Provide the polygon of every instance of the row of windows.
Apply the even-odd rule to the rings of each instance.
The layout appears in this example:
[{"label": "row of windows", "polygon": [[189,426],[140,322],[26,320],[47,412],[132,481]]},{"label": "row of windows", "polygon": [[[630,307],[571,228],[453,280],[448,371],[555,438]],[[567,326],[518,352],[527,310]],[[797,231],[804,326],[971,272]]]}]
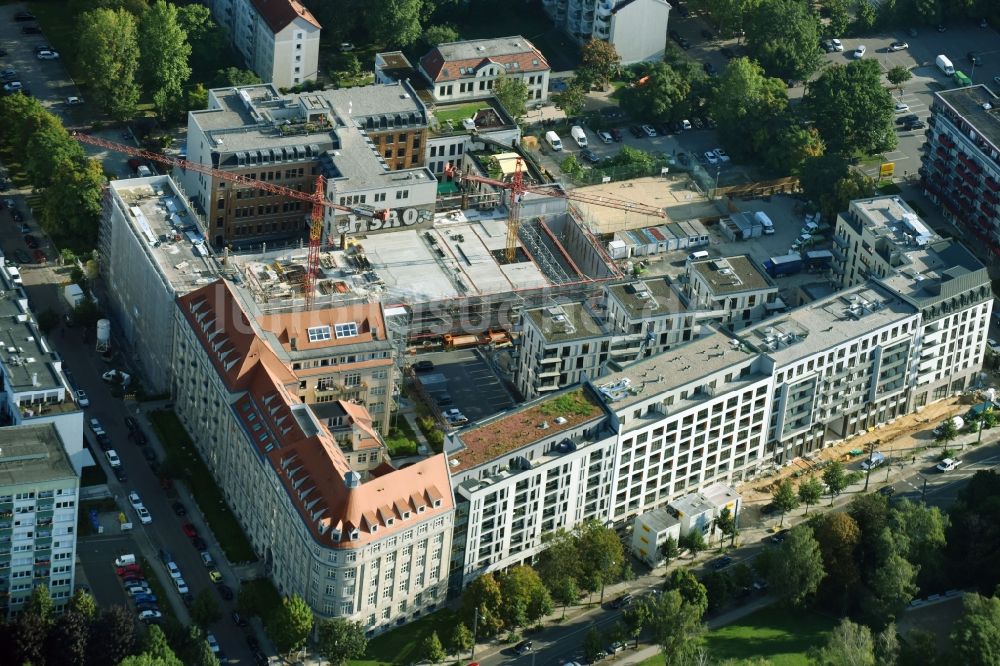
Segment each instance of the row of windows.
[{"label": "row of windows", "polygon": [[[453,143],[447,147],[449,156],[462,155],[464,150],[464,143]],[[429,156],[432,157],[444,156],[446,147],[447,146],[441,145],[439,146],[431,146]]]}]

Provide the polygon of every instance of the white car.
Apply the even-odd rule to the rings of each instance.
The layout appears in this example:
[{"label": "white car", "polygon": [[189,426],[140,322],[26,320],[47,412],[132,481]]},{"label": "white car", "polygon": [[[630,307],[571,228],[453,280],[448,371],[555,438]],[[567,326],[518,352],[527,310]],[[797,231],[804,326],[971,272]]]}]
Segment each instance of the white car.
[{"label": "white car", "polygon": [[90,407],[89,399],[85,391],[81,390],[75,391],[77,402],[80,407]]},{"label": "white car", "polygon": [[907,104],[900,102],[896,103],[894,108],[896,113],[903,113],[909,111],[909,107]]},{"label": "white car", "polygon": [[126,387],[130,382],[130,374],[117,370],[110,370],[102,374],[102,378],[105,382],[121,384]]},{"label": "white car", "polygon": [[59,53],[54,51],[41,51],[36,54],[36,57],[40,60],[55,60],[60,58]]},{"label": "white car", "polygon": [[834,51],[841,52],[845,49],[842,43],[839,39],[832,39],[831,41]]},{"label": "white car", "polygon": [[8,93],[19,91],[24,87],[20,81],[12,81],[4,85],[4,91]]},{"label": "white car", "polygon": [[682,129],[685,130],[690,130],[692,129],[692,125],[690,121],[685,119],[681,121]]},{"label": "white car", "polygon": [[707,163],[713,165],[718,164],[719,159],[714,151],[706,151],[704,154],[704,158]]},{"label": "white car", "polygon": [[119,457],[115,450],[111,449],[106,452],[106,456],[109,462],[112,467],[121,467],[121,462]]},{"label": "white car", "polygon": [[143,503],[138,493],[134,490],[129,492],[128,499],[133,508],[138,509],[138,507],[143,506]]},{"label": "white car", "polygon": [[717,148],[713,151],[718,158],[718,159],[724,163],[729,162],[730,158],[727,152],[720,148]]},{"label": "white car", "polygon": [[212,633],[206,633],[206,639],[213,654],[218,654],[220,650],[218,642]]},{"label": "white car", "polygon": [[153,523],[151,516],[149,512],[142,504],[135,508],[138,515],[141,523],[145,525]]},{"label": "white car", "polygon": [[863,58],[867,50],[865,45],[860,45],[854,50],[853,56],[855,59],[859,59]]},{"label": "white car", "polygon": [[84,103],[83,98],[75,96],[71,96],[66,98],[65,105],[72,106],[83,105]]},{"label": "white car", "polygon": [[889,46],[888,50],[894,52],[907,49],[909,44],[905,42],[894,42]]},{"label": "white car", "polygon": [[987,345],[991,351],[995,354],[1000,354],[1000,343],[993,339],[987,339]]},{"label": "white car", "polygon": [[183,578],[175,578],[174,581],[175,586],[179,594],[186,594],[190,591]]},{"label": "white car", "polygon": [[649,137],[656,137],[657,133],[655,129],[647,124],[642,126],[641,128],[645,134]]},{"label": "white car", "polygon": [[96,418],[91,418],[89,421],[89,426],[92,431],[96,433],[97,431],[103,432],[103,429],[98,419]]},{"label": "white car", "polygon": [[158,619],[162,619],[162,613],[157,610],[146,610],[139,613],[139,619],[142,621],[147,622],[151,620]]},{"label": "white car", "polygon": [[178,566],[172,561],[166,562],[166,567],[171,577],[175,579],[181,579],[182,575],[180,571]]},{"label": "white car", "polygon": [[127,587],[127,591],[130,596],[134,596],[140,594],[152,594],[151,588],[146,585],[135,585]]},{"label": "white car", "polygon": [[937,470],[943,472],[954,470],[961,462],[960,460],[950,458],[946,458],[939,463],[936,467]]}]

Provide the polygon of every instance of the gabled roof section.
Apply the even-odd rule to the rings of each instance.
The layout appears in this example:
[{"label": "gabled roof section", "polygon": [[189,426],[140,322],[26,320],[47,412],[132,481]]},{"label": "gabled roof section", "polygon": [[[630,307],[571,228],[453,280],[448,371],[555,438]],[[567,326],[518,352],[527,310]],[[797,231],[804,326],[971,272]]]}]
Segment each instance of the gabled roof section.
[{"label": "gabled roof section", "polygon": [[209,356],[229,390],[240,390],[258,363],[264,363],[281,382],[286,384],[297,381],[289,369],[283,365],[257,333],[227,282],[218,280],[212,283],[178,298],[179,307]]},{"label": "gabled roof section", "polygon": [[317,28],[322,27],[309,10],[296,0],[252,0],[254,6],[273,32],[278,33],[298,18],[302,18]]},{"label": "gabled roof section", "polygon": [[544,56],[530,41],[519,35],[500,38],[462,41],[440,44],[422,57],[420,61],[421,68],[433,82],[457,80],[468,76],[472,76],[485,65],[492,63],[502,66],[510,73],[531,72],[549,70],[550,66]]},{"label": "gabled roof section", "polygon": [[275,335],[279,344],[287,351],[292,352],[387,340],[386,326],[381,306],[378,302],[360,304],[303,312],[299,311],[265,315],[259,319],[259,326]]}]

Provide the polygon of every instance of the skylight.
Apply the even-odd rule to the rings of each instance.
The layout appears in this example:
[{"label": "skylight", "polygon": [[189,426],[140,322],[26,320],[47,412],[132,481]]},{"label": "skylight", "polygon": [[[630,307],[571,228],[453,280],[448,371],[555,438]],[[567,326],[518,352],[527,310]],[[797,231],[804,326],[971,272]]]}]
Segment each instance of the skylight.
[{"label": "skylight", "polygon": [[[358,335],[358,328],[356,322],[348,322],[335,325],[335,331],[337,339],[344,338],[354,337]],[[323,339],[329,339],[329,327],[327,327],[327,337]],[[311,337],[311,328],[310,330],[310,339]]]},{"label": "skylight", "polygon": [[[332,339],[331,338],[331,328],[327,325],[322,326],[307,328],[308,337],[310,342],[318,342]],[[339,324],[338,329],[337,337],[340,337],[339,328]]]}]

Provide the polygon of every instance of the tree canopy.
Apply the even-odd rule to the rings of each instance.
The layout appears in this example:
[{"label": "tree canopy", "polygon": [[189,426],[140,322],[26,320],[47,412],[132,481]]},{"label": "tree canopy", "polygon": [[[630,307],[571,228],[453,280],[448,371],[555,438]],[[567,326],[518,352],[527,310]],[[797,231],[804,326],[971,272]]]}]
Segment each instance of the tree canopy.
[{"label": "tree canopy", "polygon": [[79,19],[77,30],[79,52],[87,54],[87,58],[81,58],[79,62],[90,84],[90,96],[106,113],[119,120],[130,119],[135,113],[141,90],[136,79],[139,69],[139,47],[137,21],[134,15],[123,9],[114,10],[100,8],[84,13]]},{"label": "tree canopy", "polygon": [[607,87],[620,68],[621,58],[612,43],[597,39],[591,39],[585,43],[581,49],[580,63],[576,70],[576,76],[583,85],[583,90],[588,91],[593,84],[603,90]]},{"label": "tree canopy", "polygon": [[689,97],[692,91],[691,81],[666,62],[658,62],[648,69],[645,82],[640,85],[625,87],[621,92],[621,106],[634,118],[653,121],[673,120],[678,121],[684,119],[689,113],[691,107]]},{"label": "tree canopy", "polygon": [[791,479],[784,479],[772,493],[772,502],[774,506],[781,514],[781,524],[782,526],[786,513],[793,510],[798,506],[799,500],[795,493]]},{"label": "tree canopy", "polygon": [[778,556],[772,558],[768,578],[770,590],[781,598],[794,605],[799,605],[814,594],[825,575],[822,553],[810,527],[806,525],[798,525],[790,530],[786,538],[778,549]]},{"label": "tree canopy", "polygon": [[[141,71],[147,92],[151,93],[158,113],[165,117],[177,117],[184,108],[184,88],[191,74],[189,60],[192,50],[187,34],[182,26],[177,6],[164,0],[156,0],[142,18],[139,28],[139,38],[142,45]],[[191,19],[192,13],[188,12],[187,17]]]},{"label": "tree canopy", "polygon": [[342,618],[324,618],[317,624],[317,652],[334,666],[340,666],[348,661],[359,659],[363,656],[367,648],[367,640],[364,627],[359,622],[352,622]]},{"label": "tree canopy", "polygon": [[302,647],[313,626],[313,614],[307,603],[299,596],[294,594],[283,598],[281,606],[272,610],[265,620],[265,626],[268,636],[280,654],[286,655]]},{"label": "tree canopy", "polygon": [[515,120],[519,120],[525,115],[529,91],[526,83],[520,77],[502,76],[494,81],[493,92],[504,108]]},{"label": "tree canopy", "polygon": [[891,150],[898,144],[894,128],[894,101],[882,83],[879,63],[872,59],[853,60],[847,65],[835,65],[829,68],[817,79],[811,83],[803,100],[804,109],[813,122],[829,151],[849,155],[865,154],[869,155]]},{"label": "tree canopy", "polygon": [[747,22],[747,44],[750,55],[761,64],[769,75],[787,79],[805,79],[819,67],[821,57],[819,49],[820,37],[817,17],[810,11],[808,4],[799,0],[772,0],[758,4],[749,12]]},{"label": "tree canopy", "polygon": [[967,594],[963,600],[963,614],[956,622],[951,633],[952,647],[956,653],[956,662],[968,666],[994,666],[1000,662],[1000,599],[993,597],[984,597],[977,594]]},{"label": "tree canopy", "polygon": [[422,31],[420,23],[422,0],[374,0],[364,11],[367,29],[373,40],[378,43],[405,47],[411,45],[420,38]]}]

